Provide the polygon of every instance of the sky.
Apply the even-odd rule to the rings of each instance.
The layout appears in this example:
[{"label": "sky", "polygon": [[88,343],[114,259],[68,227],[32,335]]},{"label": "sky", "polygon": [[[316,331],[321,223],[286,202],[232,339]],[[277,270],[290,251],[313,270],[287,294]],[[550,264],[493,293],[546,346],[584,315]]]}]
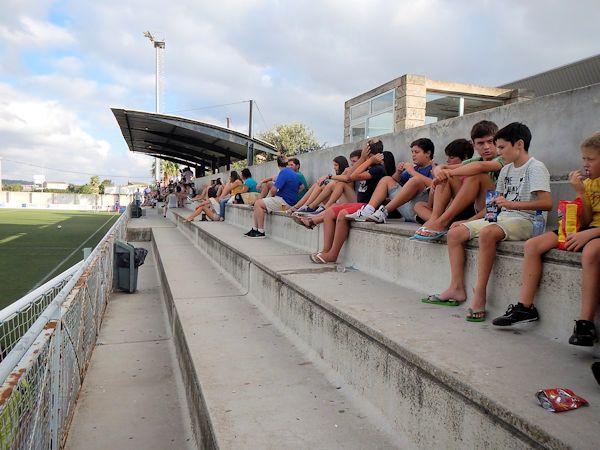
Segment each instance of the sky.
[{"label": "sky", "polygon": [[407,73],[423,75],[431,79],[496,86],[600,53],[597,25],[600,18],[599,0],[558,1],[550,0],[477,0],[318,0],[197,0],[168,2],[152,0],[1,0],[0,31],[0,153],[3,179],[30,179],[41,173],[48,180],[83,184],[94,174],[122,185],[129,181],[150,181],[151,157],[130,153],[109,108],[155,111],[155,55],[153,45],[142,34],[148,30],[167,43],[161,65],[161,112],[225,126],[227,116],[236,130],[247,131],[249,98],[257,103],[253,128],[256,133],[280,124],[298,121],[310,128],[320,142],[332,146],[343,142],[344,101]]}]

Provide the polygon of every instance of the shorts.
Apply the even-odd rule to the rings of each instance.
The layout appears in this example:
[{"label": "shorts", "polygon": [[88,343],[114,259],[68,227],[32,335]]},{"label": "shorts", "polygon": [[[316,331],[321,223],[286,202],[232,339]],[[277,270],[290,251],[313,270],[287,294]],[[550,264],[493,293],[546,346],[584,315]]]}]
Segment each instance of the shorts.
[{"label": "shorts", "polygon": [[285,202],[283,198],[279,196],[275,196],[273,197],[267,197],[262,199],[266,208],[268,212],[282,211],[284,208],[287,209],[289,208],[289,205]]},{"label": "shorts", "polygon": [[352,214],[360,209],[367,204],[363,203],[343,203],[341,204],[336,204],[332,205],[329,209],[333,210],[335,214],[336,218],[339,215],[340,211],[345,210],[347,211],[347,214]]},{"label": "shorts", "polygon": [[471,218],[475,215],[477,214],[477,212],[474,204],[472,204],[468,206],[456,216],[453,220],[453,222],[467,220]]},{"label": "shorts", "polygon": [[[406,222],[417,222],[417,215],[414,208],[417,202],[427,202],[429,193],[426,189],[421,192],[407,202],[401,205],[396,209],[402,216]],[[388,194],[391,200],[400,192],[401,188],[400,184],[396,184],[395,186],[388,190]]]},{"label": "shorts", "polygon": [[501,240],[516,241],[525,241],[532,237],[533,225],[531,221],[527,219],[511,217],[505,218],[500,214],[497,222],[489,222],[483,219],[479,219],[472,221],[463,223],[462,225],[468,228],[470,235],[470,240],[478,237],[481,230],[486,227],[492,225],[497,225],[504,231],[504,238]]}]

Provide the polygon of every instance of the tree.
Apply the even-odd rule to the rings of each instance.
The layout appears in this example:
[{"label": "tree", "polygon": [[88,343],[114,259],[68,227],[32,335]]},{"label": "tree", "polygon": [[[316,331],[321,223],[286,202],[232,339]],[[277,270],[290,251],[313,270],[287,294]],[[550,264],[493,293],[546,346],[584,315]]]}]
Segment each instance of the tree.
[{"label": "tree", "polygon": [[21,191],[23,190],[23,186],[19,184],[8,184],[3,186],[3,190],[8,191]]},{"label": "tree", "polygon": [[283,154],[288,156],[315,151],[321,149],[324,145],[319,143],[312,131],[303,124],[298,122],[294,122],[289,124],[276,125],[271,129],[257,134],[258,138],[272,144]]},{"label": "tree", "polygon": [[105,192],[105,188],[107,187],[111,187],[114,185],[111,179],[104,179],[101,183],[99,187],[99,192],[100,194],[104,194]]},{"label": "tree", "polygon": [[[160,167],[164,182],[168,182],[170,177],[176,177],[179,173],[179,164],[169,161],[164,160],[160,160]],[[150,172],[153,179],[155,175],[155,164],[156,159],[154,159]]]},{"label": "tree", "polygon": [[95,193],[95,194],[99,193],[100,189],[100,180],[99,176],[91,176],[88,184],[92,192],[90,193]]}]

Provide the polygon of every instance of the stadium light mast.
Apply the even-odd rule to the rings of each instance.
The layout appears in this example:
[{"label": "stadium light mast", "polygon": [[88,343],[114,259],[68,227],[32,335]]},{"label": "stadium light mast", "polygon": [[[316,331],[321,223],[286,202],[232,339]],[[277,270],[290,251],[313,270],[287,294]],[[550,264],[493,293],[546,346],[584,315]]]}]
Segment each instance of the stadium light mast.
[{"label": "stadium light mast", "polygon": [[[156,66],[155,75],[155,112],[159,114],[160,110],[160,51],[165,49],[165,41],[156,39],[149,30],[143,33],[145,37],[149,39],[151,43],[153,43],[155,50],[155,62]],[[159,158],[155,157],[155,178],[158,183],[160,180],[160,162]]]}]

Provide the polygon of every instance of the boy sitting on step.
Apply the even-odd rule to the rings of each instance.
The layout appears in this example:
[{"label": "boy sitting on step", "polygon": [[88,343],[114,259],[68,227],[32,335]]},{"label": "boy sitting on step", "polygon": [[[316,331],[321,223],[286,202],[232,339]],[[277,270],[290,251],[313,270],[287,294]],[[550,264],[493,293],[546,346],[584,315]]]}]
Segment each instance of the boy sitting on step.
[{"label": "boy sitting on step", "polygon": [[[593,322],[600,294],[600,131],[585,140],[581,145],[581,152],[583,163],[583,170],[572,171],[569,175],[569,180],[576,193],[576,197],[582,199],[583,205],[581,220],[582,227],[580,231],[567,237],[566,243],[568,251],[581,251],[582,277],[581,297],[582,301],[579,319],[575,321],[575,328],[568,342],[573,345],[592,346],[598,335]],[[514,324],[538,320],[539,316],[534,304],[534,297],[540,282],[542,271],[542,256],[550,250],[557,247],[558,243],[557,231],[543,234],[527,241],[525,245],[520,300],[516,305],[510,305],[504,315],[493,320],[495,326],[509,326]]]},{"label": "boy sitting on step", "polygon": [[451,276],[450,287],[440,294],[421,299],[424,303],[443,304],[455,306],[465,301],[467,297],[464,280],[465,252],[464,246],[466,241],[479,237],[478,265],[478,273],[472,301],[466,317],[467,322],[483,322],[486,318],[485,304],[487,284],[496,256],[496,244],[503,240],[526,240],[530,238],[533,230],[533,220],[536,210],[547,211],[552,208],[549,173],[544,164],[530,156],[528,152],[531,139],[531,133],[528,127],[521,123],[515,122],[506,126],[495,135],[494,140],[500,154],[507,163],[500,172],[497,188],[499,195],[493,202],[501,210],[496,218],[490,220],[480,219],[451,225],[447,239]]},{"label": "boy sitting on step", "polygon": [[[416,202],[414,209],[419,219],[426,221],[434,217],[439,217],[457,194],[462,185],[462,180],[457,177],[453,179],[441,182],[436,185],[436,180],[434,179],[432,187],[429,191],[429,197],[427,202]],[[472,143],[465,139],[456,139],[446,146],[444,150],[447,157],[446,166],[460,166],[463,161],[472,158],[474,151]],[[459,220],[464,220],[471,219],[475,213],[472,205],[470,205],[454,219]],[[434,167],[433,174],[438,167]]]},{"label": "boy sitting on step", "polygon": [[[385,224],[389,211],[397,209],[406,222],[416,222],[416,214],[414,208],[415,203],[426,200],[428,194],[426,190],[432,183],[432,163],[434,152],[434,144],[429,138],[420,138],[410,144],[412,161],[399,163],[394,174],[383,178],[378,184],[368,203],[357,211],[346,216],[347,220],[360,221],[368,221]],[[391,199],[387,205],[381,205],[387,198]]]},{"label": "boy sitting on step", "polygon": [[[495,189],[500,171],[505,164],[504,160],[498,155],[494,140],[494,136],[499,129],[494,122],[484,120],[475,124],[471,130],[471,139],[477,155],[458,164],[451,164],[441,165],[434,168],[434,196],[434,207],[430,217],[425,218],[426,222],[415,233],[414,238],[420,240],[436,240],[445,235],[451,223],[458,220],[482,218],[485,205],[486,190]],[[448,205],[450,189],[454,194],[452,200]],[[473,212],[469,217],[465,217],[469,212]]]}]

